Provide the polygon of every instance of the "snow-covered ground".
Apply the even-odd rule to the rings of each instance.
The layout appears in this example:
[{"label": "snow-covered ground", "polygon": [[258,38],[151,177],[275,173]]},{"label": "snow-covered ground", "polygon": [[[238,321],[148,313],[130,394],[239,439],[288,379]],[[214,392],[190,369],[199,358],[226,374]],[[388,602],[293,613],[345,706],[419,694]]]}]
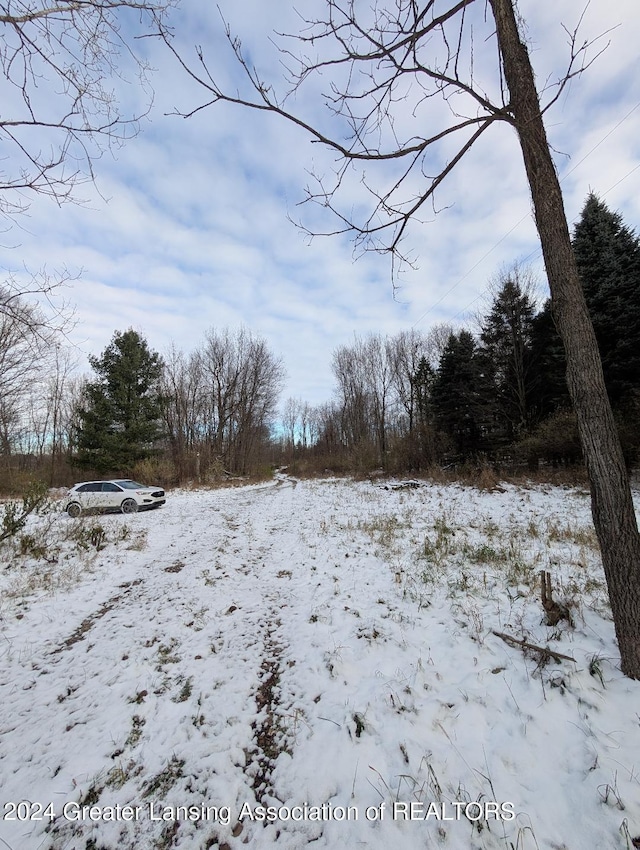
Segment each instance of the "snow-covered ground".
[{"label": "snow-covered ground", "polygon": [[[33,519],[21,537],[0,551],[0,832],[1,846],[12,850],[150,848],[351,848],[561,850],[634,847],[640,832],[640,683],[623,678],[590,519],[588,494],[575,489],[506,486],[493,494],[456,486],[428,485],[399,489],[345,480],[299,481],[282,477],[261,486],[170,493],[165,507],[145,514],[71,518],[59,513]],[[539,587],[540,570],[551,572],[555,600],[567,606],[572,621],[545,626]],[[549,657],[505,640],[497,632],[574,658]]]}]

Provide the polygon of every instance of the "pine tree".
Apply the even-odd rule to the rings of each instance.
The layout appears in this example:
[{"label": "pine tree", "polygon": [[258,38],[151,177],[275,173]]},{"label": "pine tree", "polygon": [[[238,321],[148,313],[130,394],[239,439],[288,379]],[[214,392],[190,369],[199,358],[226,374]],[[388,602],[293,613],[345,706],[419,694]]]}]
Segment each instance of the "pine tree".
[{"label": "pine tree", "polygon": [[532,399],[534,375],[533,366],[532,333],[535,308],[532,300],[521,283],[518,269],[504,277],[496,294],[490,311],[482,323],[481,339],[484,353],[493,370],[496,389],[496,412],[502,439],[507,443],[511,443],[527,433],[532,423]]},{"label": "pine tree", "polygon": [[610,211],[604,202],[592,193],[587,198],[580,220],[575,227],[572,243],[585,296],[594,327],[602,360],[606,386],[612,405],[617,408],[629,401],[634,390],[640,389],[640,240],[635,233],[623,224],[621,215]]},{"label": "pine tree", "polygon": [[162,365],[160,355],[150,350],[145,340],[135,330],[129,329],[123,333],[115,332],[112,340],[99,358],[90,357],[90,364],[98,376],[97,380],[88,384],[85,391],[85,403],[79,412],[78,447],[77,464],[100,472],[115,471],[126,474],[137,461],[148,457],[154,452],[154,445],[161,435],[161,409],[159,387]]},{"label": "pine tree", "polygon": [[548,298],[541,311],[534,317],[532,324],[532,354],[533,374],[532,383],[533,387],[531,399],[533,421],[538,424],[557,411],[570,409],[571,403],[565,378],[566,368],[566,360],[561,339],[555,327],[552,314],[551,302]]},{"label": "pine tree", "polygon": [[421,356],[418,366],[411,380],[412,397],[415,404],[415,417],[417,421],[418,427],[425,426],[430,423],[432,417],[431,404],[431,396],[435,374],[425,356]]},{"label": "pine tree", "polygon": [[458,335],[451,335],[440,360],[432,390],[432,403],[437,426],[452,439],[457,453],[462,459],[472,458],[491,449],[494,423],[489,403],[493,381],[489,365],[477,346],[473,336],[463,329]]},{"label": "pine tree", "polygon": [[411,389],[414,412],[410,437],[414,444],[413,461],[417,468],[432,464],[436,459],[436,450],[435,431],[433,425],[433,416],[432,395],[435,373],[425,356],[421,356],[416,369],[411,378]]}]

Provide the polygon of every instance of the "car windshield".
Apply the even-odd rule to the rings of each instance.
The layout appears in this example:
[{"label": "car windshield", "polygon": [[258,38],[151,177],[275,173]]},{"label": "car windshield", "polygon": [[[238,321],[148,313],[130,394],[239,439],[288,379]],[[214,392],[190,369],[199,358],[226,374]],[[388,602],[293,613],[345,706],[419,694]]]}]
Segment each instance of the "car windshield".
[{"label": "car windshield", "polygon": [[114,482],[124,489],[140,489],[145,487],[145,485],[140,484],[134,481],[128,480],[119,480]]}]

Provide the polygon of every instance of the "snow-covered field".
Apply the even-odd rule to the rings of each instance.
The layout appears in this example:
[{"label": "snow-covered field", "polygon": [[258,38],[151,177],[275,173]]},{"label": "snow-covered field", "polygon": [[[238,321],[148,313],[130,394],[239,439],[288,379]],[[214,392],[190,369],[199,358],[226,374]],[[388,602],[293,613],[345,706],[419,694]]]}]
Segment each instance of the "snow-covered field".
[{"label": "snow-covered field", "polygon": [[[313,848],[569,850],[640,847],[640,684],[622,677],[585,491],[572,489],[506,486],[493,494],[451,485],[393,489],[369,482],[297,481],[283,476],[268,484],[230,489],[170,493],[165,508],[147,513],[70,519],[61,513],[33,519],[19,540],[0,551],[0,840],[12,850],[150,848]],[[552,574],[554,598],[566,605],[572,621],[545,626],[539,586],[541,569]],[[506,641],[496,631],[575,659],[554,658]]]}]

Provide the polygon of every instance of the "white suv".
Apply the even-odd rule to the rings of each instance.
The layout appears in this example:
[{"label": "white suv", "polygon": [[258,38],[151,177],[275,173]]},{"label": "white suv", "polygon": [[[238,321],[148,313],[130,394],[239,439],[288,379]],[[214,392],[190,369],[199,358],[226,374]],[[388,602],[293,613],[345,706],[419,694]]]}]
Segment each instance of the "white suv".
[{"label": "white suv", "polygon": [[84,510],[118,510],[126,514],[134,513],[141,509],[158,507],[166,502],[165,491],[161,488],[145,486],[131,480],[108,480],[77,483],[68,493],[64,508],[71,517],[78,517]]}]

